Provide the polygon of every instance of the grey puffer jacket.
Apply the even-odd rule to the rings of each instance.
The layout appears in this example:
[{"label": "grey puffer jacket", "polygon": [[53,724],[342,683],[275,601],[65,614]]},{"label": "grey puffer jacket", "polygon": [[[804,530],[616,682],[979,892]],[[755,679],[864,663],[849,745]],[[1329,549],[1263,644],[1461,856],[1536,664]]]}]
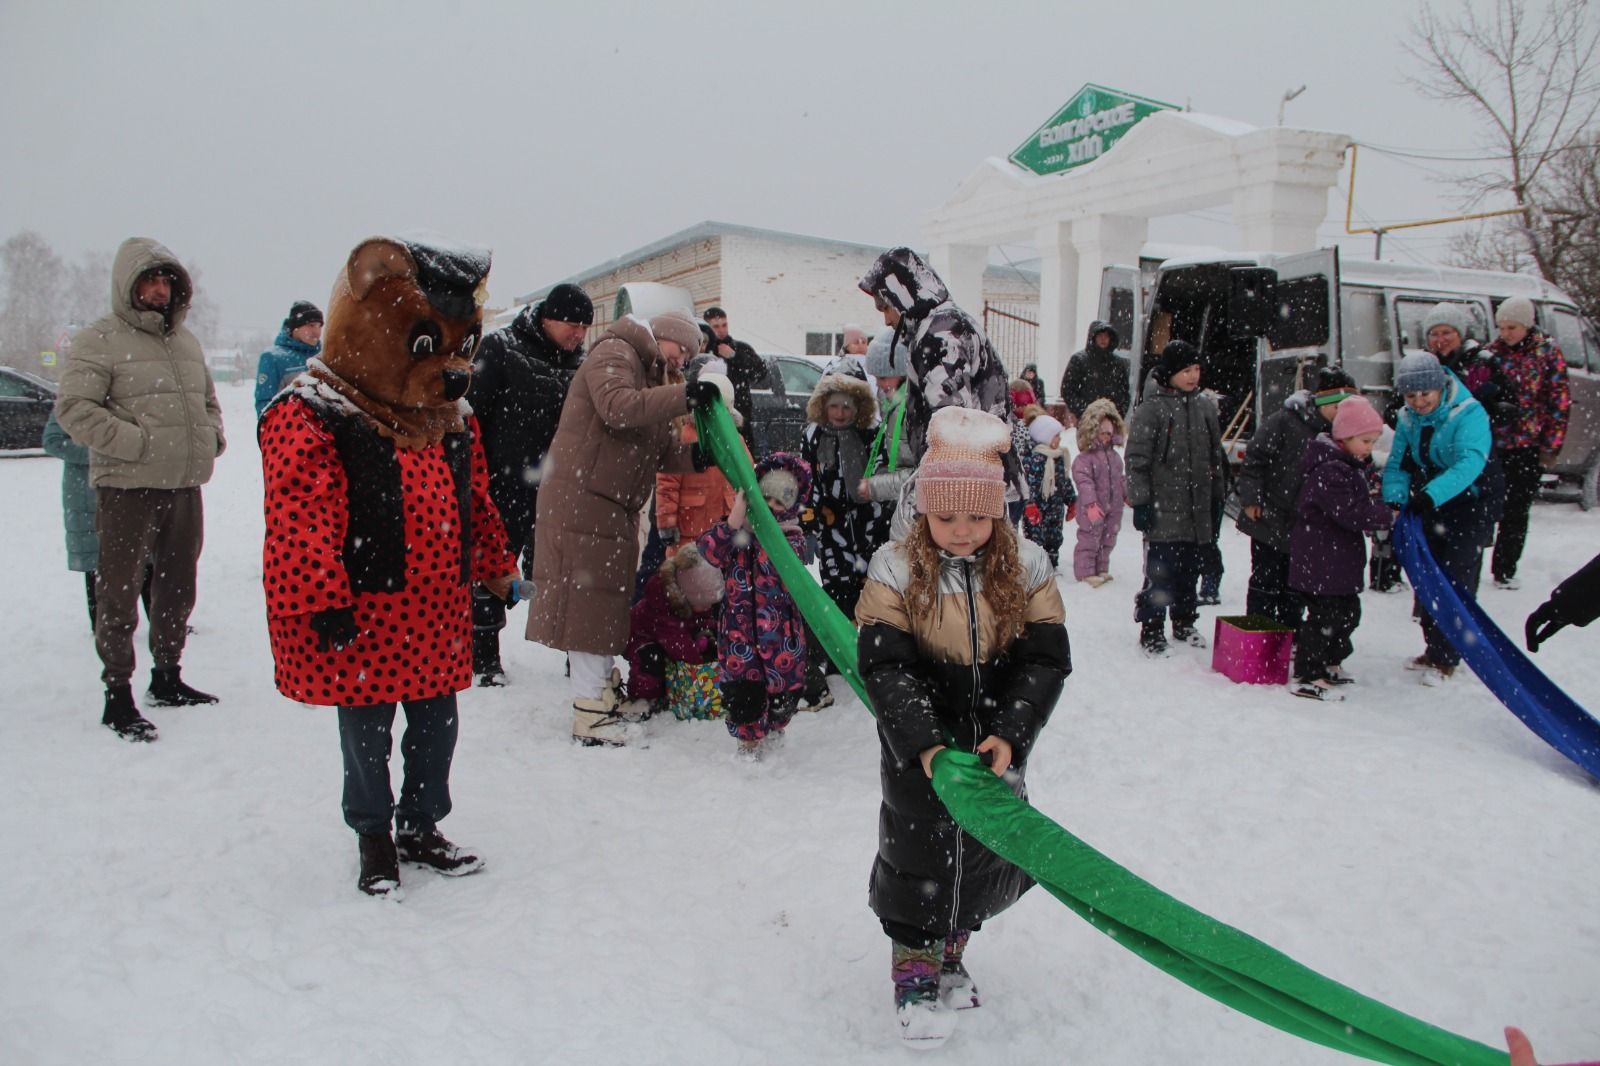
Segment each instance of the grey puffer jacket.
[{"label": "grey puffer jacket", "polygon": [[1127,505],[1133,508],[1154,504],[1154,524],[1143,534],[1152,542],[1191,542],[1209,545],[1216,537],[1216,523],[1226,491],[1226,457],[1222,447],[1220,425],[1215,403],[1198,390],[1185,393],[1156,384],[1153,378],[1147,383],[1143,398],[1128,421],[1129,436],[1125,454],[1127,474]]},{"label": "grey puffer jacket", "polygon": [[[1296,516],[1296,503],[1302,480],[1301,461],[1310,442],[1332,425],[1320,414],[1307,391],[1301,390],[1286,398],[1283,408],[1265,419],[1248,444],[1236,486],[1241,510],[1236,523],[1240,531],[1284,554],[1290,552],[1290,539]],[[1245,507],[1261,507],[1260,519],[1251,519],[1245,512]]]},{"label": "grey puffer jacket", "polygon": [[[130,238],[119,247],[112,270],[111,312],[75,335],[54,410],[63,429],[91,452],[91,480],[95,487],[177,489],[201,486],[210,479],[215,460],[225,448],[222,416],[200,343],[183,325],[193,294],[192,280],[170,251],[149,238]],[[171,305],[166,312],[141,309],[134,305],[134,284],[142,274],[161,267],[173,276]]]}]

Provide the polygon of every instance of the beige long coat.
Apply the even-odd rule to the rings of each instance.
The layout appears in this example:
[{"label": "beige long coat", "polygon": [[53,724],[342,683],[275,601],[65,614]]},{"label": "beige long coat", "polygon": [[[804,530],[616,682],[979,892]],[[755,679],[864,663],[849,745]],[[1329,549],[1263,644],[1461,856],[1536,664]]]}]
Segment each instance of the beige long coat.
[{"label": "beige long coat", "polygon": [[538,493],[534,573],[536,592],[526,631],[527,639],[559,649],[600,654],[620,654],[627,642],[630,599],[639,561],[638,522],[654,488],[656,473],[692,471],[691,445],[675,441],[668,422],[688,411],[685,385],[664,385],[665,366],[648,325],[630,315],[614,323],[586,356],[569,389]]},{"label": "beige long coat", "polygon": [[[191,278],[168,249],[148,238],[131,238],[119,247],[112,269],[111,312],[75,335],[55,406],[57,420],[72,439],[90,450],[90,478],[95,487],[181,489],[203,485],[210,479],[215,461],[225,447],[221,412],[200,343],[183,324],[193,295]],[[141,273],[163,267],[175,277],[170,314],[135,307],[133,289]]]}]

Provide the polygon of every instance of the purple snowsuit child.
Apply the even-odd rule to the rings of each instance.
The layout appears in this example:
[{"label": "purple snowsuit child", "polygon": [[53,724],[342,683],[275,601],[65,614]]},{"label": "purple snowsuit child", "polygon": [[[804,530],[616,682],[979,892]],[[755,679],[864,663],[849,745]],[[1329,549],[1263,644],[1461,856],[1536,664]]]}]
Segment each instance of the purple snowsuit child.
[{"label": "purple snowsuit child", "polygon": [[[697,541],[701,556],[725,574],[724,600],[718,625],[718,647],[724,712],[729,732],[741,742],[741,749],[750,754],[768,734],[781,733],[794,713],[805,681],[807,644],[800,614],[769,557],[749,528],[734,529],[726,519],[714,526]],[[798,555],[805,542],[797,522],[803,502],[809,497],[811,475],[808,465],[795,454],[778,452],[768,456],[755,466],[759,488]]]},{"label": "purple snowsuit child", "polygon": [[[1125,425],[1114,404],[1108,399],[1103,398],[1090,403],[1077,424],[1078,454],[1072,465],[1072,474],[1077,490],[1077,540],[1073,560],[1074,577],[1096,586],[1109,579],[1109,558],[1118,538],[1125,504],[1126,488],[1123,461],[1115,449],[1124,442]],[[1107,440],[1101,432],[1103,425],[1111,430]]]}]

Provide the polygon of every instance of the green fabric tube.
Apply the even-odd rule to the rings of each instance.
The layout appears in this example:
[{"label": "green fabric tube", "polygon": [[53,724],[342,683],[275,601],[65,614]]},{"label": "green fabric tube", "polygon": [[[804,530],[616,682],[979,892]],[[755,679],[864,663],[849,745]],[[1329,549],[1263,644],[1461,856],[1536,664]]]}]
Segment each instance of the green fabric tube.
[{"label": "green fabric tube", "polygon": [[1382,1063],[1466,1066],[1506,1066],[1507,1053],[1438,1028],[1364,996],[1309,969],[1267,945],[1172,898],[1088,846],[1038,810],[1023,803],[973,754],[946,748],[935,757],[933,787],[957,823],[989,849],[1028,872],[1044,888],[1096,927],[1173,977],[1250,1016],[1304,1039]]},{"label": "green fabric tube", "polygon": [[[1508,1066],[1509,1054],[1425,1023],[1320,975],[1264,943],[1169,896],[1090,847],[1041,812],[1023,802],[973,754],[947,747],[934,758],[933,788],[956,822],[983,845],[1030,874],[1040,886],[1100,931],[1172,977],[1242,1013],[1303,1039],[1359,1057],[1396,1066]],[[752,528],[804,616],[869,711],[872,707],[858,672],[855,627],[818,586],[791,548],[756,486],[753,468],[727,411],[720,403],[695,413],[701,442],[733,486],[745,491]]]}]

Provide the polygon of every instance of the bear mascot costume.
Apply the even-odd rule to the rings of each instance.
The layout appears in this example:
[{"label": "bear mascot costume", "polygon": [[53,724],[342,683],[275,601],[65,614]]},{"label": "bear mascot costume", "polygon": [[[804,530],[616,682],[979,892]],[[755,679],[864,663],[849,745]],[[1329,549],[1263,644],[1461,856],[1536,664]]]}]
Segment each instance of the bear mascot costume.
[{"label": "bear mascot costume", "polygon": [[[456,692],[471,685],[470,585],[479,581],[502,600],[512,597],[517,564],[488,491],[487,465],[476,422],[464,400],[479,337],[489,253],[375,236],[356,246],[337,280],[326,316],[323,352],[268,405],[259,424],[265,499],[264,579],[276,686],[286,698],[336,708],[344,762],[343,814],[359,838],[359,889],[371,895],[398,895],[400,860],[452,875],[475,872],[483,863],[442,837],[436,824],[450,812],[449,774],[458,728]],[[390,787],[391,732],[397,703],[405,705],[404,779],[397,804]]]}]

